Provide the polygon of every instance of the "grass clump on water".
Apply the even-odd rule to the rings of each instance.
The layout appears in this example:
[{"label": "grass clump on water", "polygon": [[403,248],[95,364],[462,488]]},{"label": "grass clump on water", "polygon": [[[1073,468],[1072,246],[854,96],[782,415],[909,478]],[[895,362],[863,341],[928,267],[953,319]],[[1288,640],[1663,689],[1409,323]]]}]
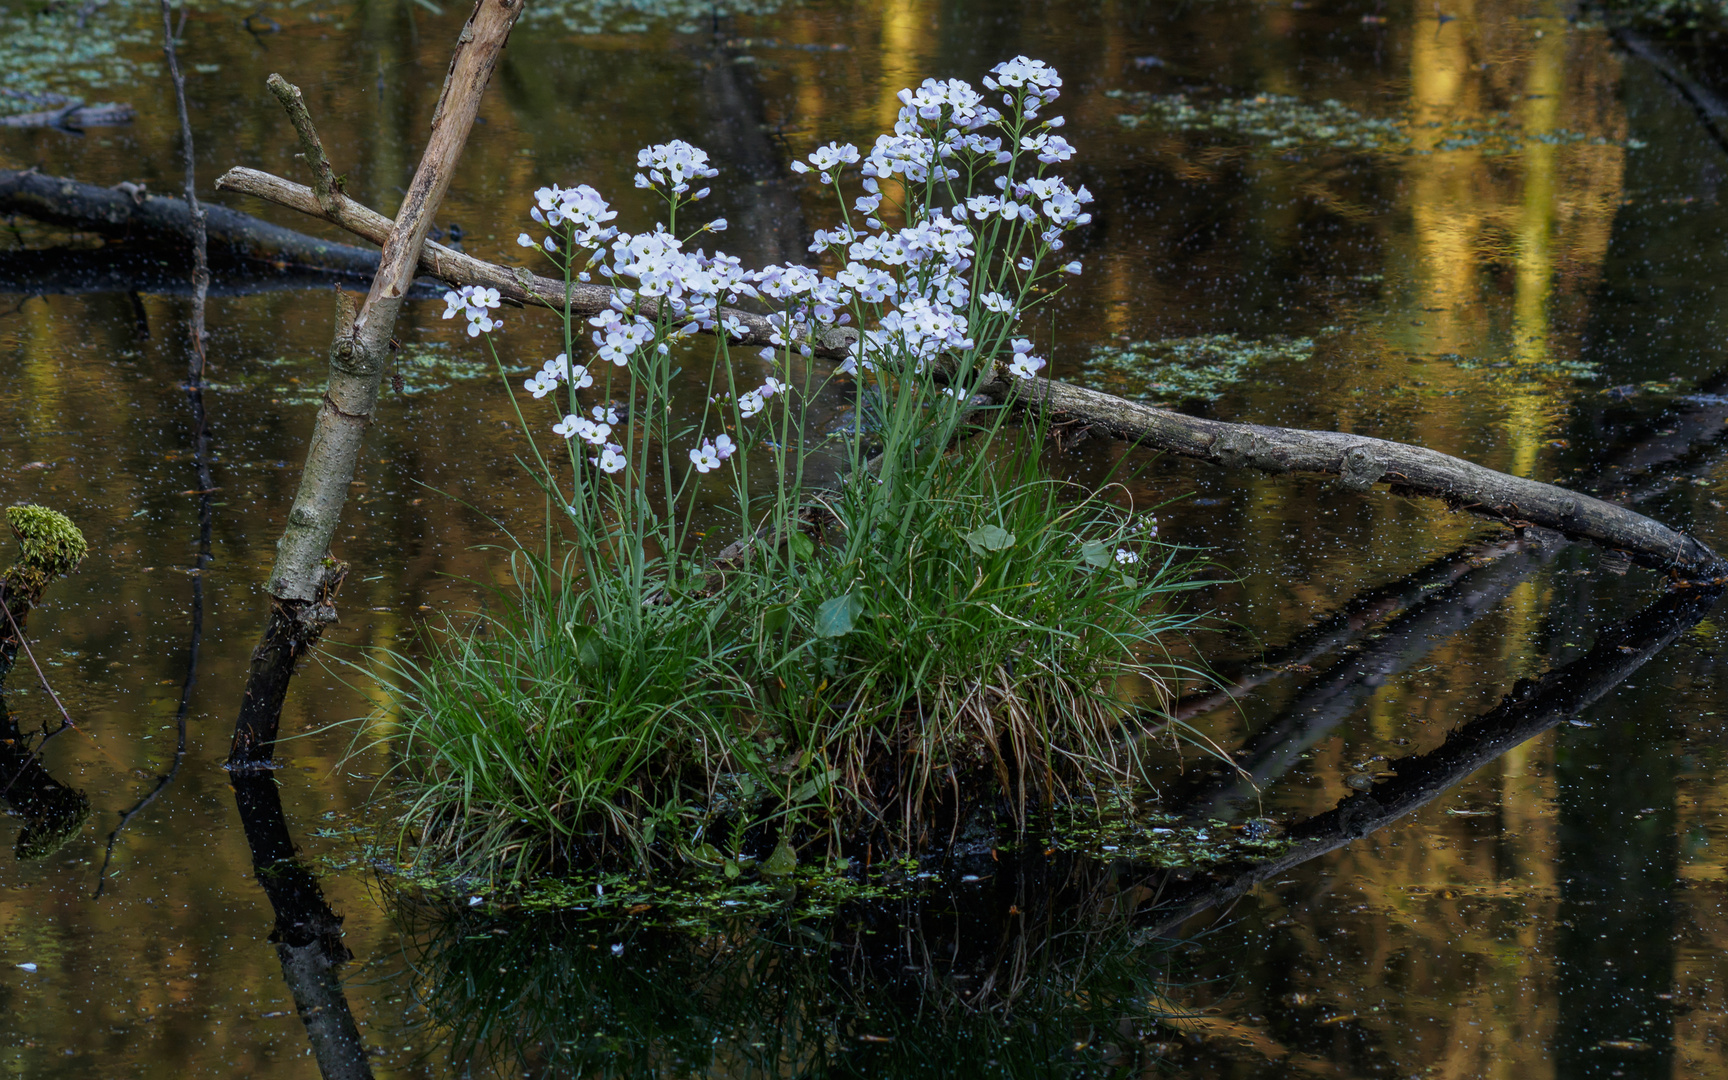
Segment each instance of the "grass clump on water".
[{"label": "grass clump on water", "polygon": [[[798,265],[751,272],[690,242],[726,223],[687,224],[713,170],[702,151],[678,141],[642,150],[638,182],[664,199],[667,219],[652,232],[625,234],[593,188],[541,189],[533,216],[550,237],[521,236],[572,281],[609,280],[618,291],[611,309],[586,321],[565,311],[563,350],[522,386],[531,397],[556,401],[550,450],[525,414],[526,472],[547,496],[547,537],[510,552],[511,581],[476,627],[432,633],[425,659],[390,655],[384,674],[402,717],[374,730],[396,752],[407,804],[402,837],[415,864],[500,885],[570,871],[707,867],[729,878],[786,878],[802,865],[903,855],[937,846],[980,817],[1023,830],[1033,813],[1094,789],[1140,782],[1151,724],[1170,700],[1169,640],[1191,622],[1176,603],[1196,579],[1184,556],[1157,541],[1155,518],[1053,480],[1040,462],[1043,431],[1009,423],[1044,362],[1018,328],[1030,310],[1082,267],[1059,256],[1064,234],[1087,223],[1090,194],[1054,174],[1074,151],[1040,115],[1061,82],[1043,63],[1020,58],[997,67],[987,84],[1011,103],[999,113],[966,83],[930,81],[904,94],[900,124],[869,153],[831,143],[795,166],[834,191],[842,218],[812,246],[845,267],[832,277]],[[445,297],[497,359],[497,293],[470,287]],[[871,430],[823,436],[806,413],[813,399],[845,394]],[[749,297],[774,307],[768,346],[722,306]],[[672,407],[684,368],[707,373],[700,416]],[[698,533],[718,513],[739,540],[719,552],[703,550]],[[717,331],[705,359],[686,340],[695,328]],[[840,478],[817,485],[809,475],[825,462]],[[844,175],[857,171],[863,195],[845,193]],[[847,356],[838,367],[816,358],[817,349]],[[576,362],[582,335],[595,351]]]}]

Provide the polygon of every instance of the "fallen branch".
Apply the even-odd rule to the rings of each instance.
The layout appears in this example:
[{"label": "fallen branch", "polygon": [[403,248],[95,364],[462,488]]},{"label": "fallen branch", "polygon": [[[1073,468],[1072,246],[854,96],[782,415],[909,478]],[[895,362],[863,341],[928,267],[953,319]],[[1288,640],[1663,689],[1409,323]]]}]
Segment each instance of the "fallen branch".
[{"label": "fallen branch", "polygon": [[64,107],[34,112],[0,116],[0,128],[45,128],[76,132],[89,127],[123,126],[132,122],[136,114],[131,105],[120,103],[102,103],[86,105],[81,102],[75,102]]},{"label": "fallen branch", "polygon": [[1016,389],[1013,404],[1042,414],[1054,424],[1079,423],[1102,435],[1185,457],[1274,473],[1302,472],[1334,475],[1345,490],[1364,491],[1383,482],[1396,494],[1438,498],[1455,508],[1518,526],[1534,525],[1624,552],[1635,561],[1688,581],[1716,580],[1728,573],[1728,566],[1707,544],[1626,508],[1551,484],[1509,475],[1434,450],[1367,436],[1219,421],[1190,416],[1056,381],[1036,378]]},{"label": "fallen branch", "polygon": [[[1728,567],[1706,544],[1623,507],[1543,482],[1515,477],[1436,451],[1367,436],[1232,423],[1189,416],[1052,380],[1034,379],[1026,384],[984,387],[986,396],[1011,398],[1015,406],[1042,414],[1054,424],[1070,425],[1152,449],[1232,467],[1247,467],[1269,472],[1308,472],[1334,475],[1346,490],[1363,491],[1385,482],[1395,493],[1440,498],[1455,508],[1518,525],[1535,525],[1625,552],[1635,561],[1687,580],[1713,580],[1728,574]],[[485,285],[520,303],[563,308],[566,284],[516,268],[507,268],[428,242],[419,263],[426,272],[454,285]],[[388,231],[388,219],[339,194],[334,196],[335,211],[326,213],[313,190],[253,169],[235,168],[217,180],[218,188],[251,194],[331,222],[375,242]],[[614,291],[602,285],[572,284],[569,301],[576,314],[596,313],[610,305]],[[835,331],[817,345],[818,356],[846,356],[849,331]],[[750,327],[743,343],[765,342],[769,327],[764,317],[739,313]]]},{"label": "fallen branch", "polygon": [[[269,582],[270,614],[252,656],[247,685],[232,737],[229,762],[233,774],[268,772],[286,692],[296,665],[335,617],[334,598],[348,567],[329,554],[392,349],[394,325],[408,294],[430,230],[507,39],[522,10],[522,0],[478,0],[456,42],[426,147],[396,218],[383,236],[383,250],[368,294],[357,311],[346,293],[337,292],[337,324],[329,355],[329,378],[307,450],[299,486],[279,542]],[[279,97],[293,120],[308,162],[328,161],[299,92],[284,82]]]},{"label": "fallen branch", "polygon": [[[49,224],[121,239],[173,239],[190,245],[196,241],[191,209],[184,199],[151,195],[138,185],[128,184],[104,187],[30,170],[0,170],[0,215],[23,215]],[[322,240],[218,205],[204,208],[209,244],[246,258],[272,263],[335,271],[368,278],[377,270],[379,254],[356,246]]]},{"label": "fallen branch", "polygon": [[[527,271],[491,263],[429,240],[420,254],[419,266],[423,272],[455,285],[472,285],[496,288],[504,300],[563,311],[566,301],[566,282]],[[332,210],[326,211],[313,189],[253,168],[235,167],[216,180],[216,189],[247,194],[325,220],[375,243],[382,243],[390,228],[390,219],[345,195],[332,192]],[[569,286],[569,303],[573,315],[589,316],[609,308],[615,291],[607,286],[572,281]],[[773,329],[764,315],[739,309],[721,308],[721,317],[734,317],[746,326],[746,334],[730,341],[739,346],[770,346]],[[852,335],[835,330],[816,345],[816,354],[833,360],[847,356]],[[643,312],[652,316],[658,310],[652,298],[644,298]]]}]

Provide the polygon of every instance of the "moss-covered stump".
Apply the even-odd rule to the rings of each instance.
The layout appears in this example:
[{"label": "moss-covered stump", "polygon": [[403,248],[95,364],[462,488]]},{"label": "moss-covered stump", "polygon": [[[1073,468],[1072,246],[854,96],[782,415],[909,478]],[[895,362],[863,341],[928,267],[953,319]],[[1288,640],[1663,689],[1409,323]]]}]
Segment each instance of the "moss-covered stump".
[{"label": "moss-covered stump", "polygon": [[65,515],[42,506],[20,505],[6,508],[6,520],[19,544],[19,556],[0,576],[0,593],[9,617],[0,628],[0,683],[8,675],[16,656],[29,611],[36,606],[50,583],[75,569],[88,554],[88,544],[80,530]]}]

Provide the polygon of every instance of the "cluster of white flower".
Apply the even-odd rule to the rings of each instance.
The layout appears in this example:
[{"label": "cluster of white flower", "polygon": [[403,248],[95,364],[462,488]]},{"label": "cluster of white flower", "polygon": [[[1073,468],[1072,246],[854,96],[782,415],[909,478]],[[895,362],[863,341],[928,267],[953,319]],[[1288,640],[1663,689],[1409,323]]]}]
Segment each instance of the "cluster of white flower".
[{"label": "cluster of white flower", "polygon": [[689,453],[690,460],[699,473],[706,473],[716,468],[733,454],[737,448],[732,439],[727,434],[722,434],[710,441],[704,441],[698,448],[692,449]]},{"label": "cluster of white flower", "polygon": [[[658,188],[675,195],[683,195],[690,190],[690,179],[706,179],[718,175],[718,170],[710,165],[707,153],[681,140],[673,140],[667,143],[654,145],[638,152],[637,168],[648,170],[635,176],[635,186],[639,188]],[[693,200],[705,198],[709,193],[709,188],[703,188],[692,195]]]},{"label": "cluster of white flower", "polygon": [[[1055,132],[1062,118],[1027,123],[1058,97],[1062,79],[1042,61],[1019,57],[994,67],[983,85],[1002,94],[1009,116],[986,102],[980,91],[962,80],[928,80],[899,94],[901,107],[892,133],[880,136],[866,155],[855,146],[831,141],[791,167],[831,185],[845,168],[857,166],[864,192],[853,205],[864,221],[816,232],[811,252],[839,254],[845,267],[831,277],[807,266],[779,265],[748,272],[735,257],[694,248],[663,225],[634,235],[608,225],[617,215],[592,187],[541,188],[530,216],[557,233],[538,245],[524,232],[523,246],[541,246],[572,269],[577,258],[614,287],[612,306],[589,319],[596,355],[622,368],[643,355],[668,354],[671,339],[700,330],[720,332],[736,343],[752,336],[745,319],[720,310],[744,297],[766,300],[777,308],[764,357],[777,366],[791,349],[809,357],[823,329],[848,323],[853,304],[870,305],[872,320],[840,372],[920,372],[937,357],[1008,344],[1007,371],[1030,380],[1047,364],[1027,339],[1011,336],[1030,290],[1056,270],[1079,274],[1078,261],[1057,267],[1049,253],[1062,249],[1064,233],[1090,223],[1092,194],[1044,171],[1073,158],[1074,147]],[[717,174],[704,151],[676,139],[639,152],[636,186],[661,191],[673,208],[708,195],[695,184]],[[991,193],[973,193],[950,206],[909,203],[905,225],[891,230],[879,219],[885,179],[900,178],[909,192],[932,180],[982,181],[1004,165]],[[626,467],[622,449],[610,441],[616,420],[597,413],[590,417],[566,414],[553,430],[601,449],[589,462],[610,473]],[[593,374],[561,355],[524,384],[537,399],[567,381],[574,390],[593,385]],[[471,335],[493,328],[497,293],[466,290],[446,296],[450,311],[468,310]],[[738,448],[724,434],[689,451],[699,472],[714,470]],[[737,395],[736,416],[754,418],[785,385],[771,377],[760,387]],[[974,267],[982,241],[995,251],[990,267]],[[718,219],[697,230],[719,232],[726,224]],[[970,391],[955,386],[951,396],[970,401]],[[1017,162],[1039,163],[1027,173]]]},{"label": "cluster of white flower", "polygon": [[1120,565],[1131,565],[1139,562],[1139,555],[1132,550],[1124,548],[1119,548],[1115,553],[1115,560]]},{"label": "cluster of white flower", "polygon": [[443,299],[447,306],[441,317],[448,320],[460,312],[465,313],[468,320],[468,333],[471,338],[502,326],[502,320],[493,318],[490,312],[500,306],[501,301],[499,291],[494,288],[468,285],[445,293]]},{"label": "cluster of white flower", "polygon": [[1032,343],[1029,339],[1018,338],[1011,341],[1012,357],[1009,367],[1011,374],[1024,380],[1030,380],[1047,363],[1044,359],[1031,353]]},{"label": "cluster of white flower", "polygon": [[524,388],[536,399],[542,398],[565,381],[569,381],[573,391],[592,386],[594,380],[588,369],[582,365],[571,365],[566,354],[560,353],[552,360],[545,362],[542,369],[525,381]]},{"label": "cluster of white flower", "polygon": [[592,446],[603,447],[608,445],[615,424],[619,422],[619,415],[615,409],[595,405],[590,411],[590,416],[584,417],[568,413],[559,424],[553,424],[553,432],[567,439],[578,438]]}]

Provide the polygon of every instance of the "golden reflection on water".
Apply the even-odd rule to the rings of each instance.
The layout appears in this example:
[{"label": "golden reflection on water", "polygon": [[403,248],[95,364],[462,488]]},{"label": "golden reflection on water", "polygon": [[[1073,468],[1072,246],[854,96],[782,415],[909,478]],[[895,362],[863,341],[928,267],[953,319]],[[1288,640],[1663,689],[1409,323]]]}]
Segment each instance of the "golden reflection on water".
[{"label": "golden reflection on water", "polygon": [[[1580,332],[1605,261],[1626,169],[1620,62],[1603,32],[1569,24],[1558,1],[1466,0],[1402,8],[1383,26],[1281,4],[1189,5],[1180,35],[1147,31],[1142,4],[1111,0],[1096,18],[1033,3],[987,40],[1056,62],[1069,82],[1070,136],[1097,167],[1100,224],[1083,255],[1090,269],[1058,311],[1058,375],[1100,341],[1237,329],[1247,336],[1345,326],[1309,365],[1244,388],[1221,406],[1237,418],[1319,425],[1416,441],[1522,475],[1546,476],[1569,401],[1593,391],[1542,366],[1580,357]],[[218,771],[276,528],[295,475],[259,460],[298,457],[307,411],[216,395],[223,505],[194,754],[171,809],[127,834],[116,901],[86,901],[95,824],[58,864],[0,870],[0,961],[30,959],[65,972],[0,1050],[0,1069],[82,1047],[61,1075],[117,1075],[172,1048],[190,1075],[311,1076],[295,1019],[261,1019],[286,1006],[262,902]],[[1555,739],[1517,748],[1416,818],[1356,843],[1265,904],[1322,995],[1394,1057],[1444,1077],[1553,1077],[1559,994],[1553,948],[1562,890]],[[177,417],[179,300],[146,299],[155,344],[130,359],[129,308],[102,297],[32,302],[0,326],[0,353],[20,376],[0,402],[8,460],[63,459],[70,429],[110,466],[6,474],[0,495],[79,507],[103,534],[104,551],[36,624],[50,652],[80,643],[119,665],[112,677],[61,669],[97,740],[126,758],[128,773],[82,742],[61,741],[54,769],[93,794],[103,823],[163,764],[160,725],[172,716],[183,645],[190,469],[159,417]],[[592,182],[629,210],[634,148],[675,135],[701,142],[709,108],[690,69],[714,61],[700,41],[519,32],[441,223],[462,222],[476,255],[511,259],[529,191],[540,183]],[[471,602],[463,576],[496,576],[491,523],[414,483],[474,496],[508,521],[534,520],[541,507],[515,484],[509,403],[486,387],[387,407],[338,552],[364,566],[344,592],[340,652],[409,642],[419,607]],[[390,211],[419,148],[458,16],[369,1],[341,27],[290,20],[267,53],[203,15],[189,43],[223,70],[195,86],[226,126],[200,144],[204,177],[238,163],[298,176],[280,119],[258,85],[277,68],[303,86],[333,153],[371,204]],[[1173,468],[1134,483],[1144,503],[1202,484],[1225,505],[1171,509],[1167,536],[1235,546],[1240,623],[1269,642],[1363,586],[1391,578],[1478,531],[1471,519],[1377,495],[1356,500],[1289,477],[1219,477]],[[969,55],[971,23],[1004,11],[915,0],[849,4],[832,1],[735,27],[740,34],[848,50],[753,51],[766,123],[800,154],[831,138],[867,139],[893,121],[897,90],[930,75],[976,74],[1000,57]],[[1518,583],[1493,614],[1386,681],[1277,796],[1279,813],[1315,813],[1336,804],[1363,758],[1420,749],[1545,665],[1557,580],[1546,573]],[[1133,59],[1155,54],[1192,80],[1235,91],[1338,97],[1368,115],[1409,115],[1413,154],[1351,162],[1298,161],[1169,133],[1124,134],[1103,91],[1143,78]],[[1723,844],[1686,848],[1676,922],[1688,939],[1671,977],[1698,1005],[1674,1024],[1675,1055],[1692,1076],[1724,1075]],[[357,815],[385,760],[343,761],[347,737],[334,733],[289,743],[282,787],[296,832],[314,853],[338,846],[310,835],[327,814]],[[325,298],[268,294],[215,304],[218,370],[325,347]],[[165,189],[176,166],[155,140],[170,120],[163,97],[139,94],[136,128],[81,144],[5,142],[5,156],[106,183],[147,173]],[[366,679],[339,670],[302,676],[283,728],[304,734],[382,703]],[[363,879],[337,875],[326,882],[360,957],[388,956],[391,938]],[[1694,773],[1675,796],[1678,834],[1716,835],[1728,796]],[[1249,1015],[1216,1025],[1292,1066],[1340,1076],[1347,1053],[1290,1052]],[[1380,67],[1362,44],[1323,87],[1305,64],[1316,28],[1378,42]],[[369,1036],[384,1040],[401,1006],[359,980],[350,989]],[[1501,117],[1521,138],[1514,154],[1444,141]],[[450,339],[432,304],[421,306],[403,341]],[[552,335],[543,317],[512,315],[535,362]],[[1315,253],[1302,245],[1315,224],[1338,225],[1352,240]],[[389,1046],[380,1075],[440,1075]],[[1215,720],[1221,741],[1244,733],[1234,714]],[[809,221],[828,223],[822,199],[802,194]],[[122,1033],[85,1044],[77,1025]],[[1095,447],[1098,466],[1122,457],[1119,447]],[[1507,364],[1470,371],[1452,356]],[[1268,284],[1264,257],[1290,270]]]}]

